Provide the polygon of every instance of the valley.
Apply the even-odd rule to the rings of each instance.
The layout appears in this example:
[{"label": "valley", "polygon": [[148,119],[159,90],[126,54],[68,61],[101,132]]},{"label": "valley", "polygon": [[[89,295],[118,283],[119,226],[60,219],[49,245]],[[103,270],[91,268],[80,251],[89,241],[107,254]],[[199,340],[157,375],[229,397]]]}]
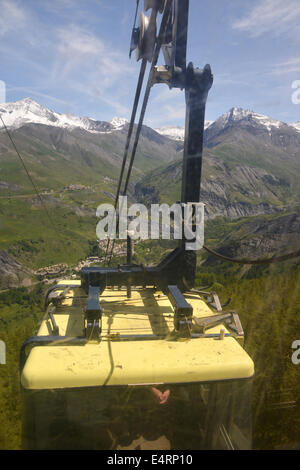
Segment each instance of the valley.
[{"label": "valley", "polygon": [[[42,298],[47,288],[66,275],[78,279],[80,267],[104,263],[105,244],[96,239],[96,209],[100,203],[113,203],[122,160],[128,122],[118,118],[110,123],[56,113],[45,109],[30,99],[0,105],[0,111],[38,188],[43,205],[33,190],[5,132],[0,130],[0,325],[0,338],[6,342],[8,354],[7,369],[0,369],[1,401],[4,405],[0,411],[0,449],[21,448],[21,407],[18,370],[18,352],[24,340],[33,334],[43,314]],[[205,204],[205,244],[222,254],[235,258],[266,258],[299,249],[300,220],[299,216],[300,132],[298,123],[286,124],[250,111],[233,108],[217,120],[206,124],[201,193],[201,199]],[[254,449],[298,448],[300,440],[299,370],[291,362],[291,344],[297,337],[300,326],[299,258],[272,265],[255,266],[226,263],[201,250],[198,255],[195,287],[217,291],[222,304],[230,300],[228,308],[238,312],[245,331],[245,348],[256,363],[253,409]],[[144,126],[129,191],[129,201],[143,203],[147,206],[152,203],[173,203],[180,200],[181,163],[183,146],[183,129],[154,129]],[[156,264],[174,246],[175,241],[147,241],[134,243],[134,263]],[[113,264],[125,262],[125,246],[118,242]]]},{"label": "valley", "polygon": [[[110,122],[101,121],[56,113],[27,98],[15,103],[5,103],[0,106],[0,113],[5,121],[39,191],[40,199],[36,196],[4,129],[0,133],[0,234],[1,250],[28,269],[33,271],[65,262],[70,268],[91,255],[100,255],[95,230],[97,222],[96,209],[100,203],[113,203],[122,159],[128,125],[128,120],[116,117]],[[300,133],[297,123],[287,124],[253,112],[237,108],[233,108],[214,122],[206,122],[201,193],[201,201],[205,203],[206,237],[209,245],[216,247],[223,242],[222,234],[228,229],[236,231],[236,236],[248,231],[249,223],[262,221],[266,224],[288,214],[298,214],[300,195],[298,180],[300,172]],[[129,202],[152,203],[173,203],[180,200],[183,141],[183,127],[154,129],[143,126],[131,183],[129,187]],[[287,234],[285,238],[270,247],[268,251],[279,250],[296,241]],[[234,232],[230,241],[231,253],[234,257]],[[139,248],[142,258],[146,252],[140,243]],[[2,276],[2,288],[8,285]],[[263,243],[261,252],[267,247]]]}]

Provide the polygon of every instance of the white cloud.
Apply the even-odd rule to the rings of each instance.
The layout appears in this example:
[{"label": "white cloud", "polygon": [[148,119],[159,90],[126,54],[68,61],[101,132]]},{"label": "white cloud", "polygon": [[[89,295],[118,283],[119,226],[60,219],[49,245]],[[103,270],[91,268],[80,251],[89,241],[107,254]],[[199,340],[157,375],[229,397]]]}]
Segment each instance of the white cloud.
[{"label": "white cloud", "polygon": [[300,56],[298,57],[293,57],[286,61],[278,63],[273,65],[271,73],[275,75],[284,75],[298,73],[300,72]]},{"label": "white cloud", "polygon": [[131,73],[132,69],[124,59],[124,55],[105,42],[99,37],[80,27],[74,25],[68,28],[59,29],[57,33],[58,41],[57,50],[63,69],[60,68],[59,74],[67,75],[69,73],[79,69],[83,71],[86,66],[89,73],[100,74],[102,86],[111,86],[114,81],[118,79],[125,73]]},{"label": "white cloud", "polygon": [[171,90],[165,85],[155,85],[152,89],[145,119],[145,123],[151,127],[160,127],[164,125],[175,125],[179,122],[184,123],[185,115],[185,92],[177,88],[172,88]]},{"label": "white cloud", "polygon": [[[145,123],[151,127],[156,128],[167,125],[178,125],[178,121],[182,125],[184,125],[186,110],[184,101],[181,103],[177,103],[171,102],[166,105],[158,107],[154,105],[149,104],[149,111],[148,111],[145,119]],[[151,115],[151,118],[147,117]]]},{"label": "white cloud", "polygon": [[214,78],[214,86],[229,86],[236,85],[249,86],[249,73],[248,71],[246,72],[242,72],[231,74],[233,73],[226,72],[217,74]]},{"label": "white cloud", "polygon": [[183,91],[177,88],[174,88],[170,90],[167,86],[165,86],[159,90],[153,100],[153,102],[157,103],[157,104],[176,99],[177,98],[181,99],[183,95]]},{"label": "white cloud", "polygon": [[126,10],[121,19],[121,25],[123,26],[128,24],[131,18],[131,17],[128,11]]},{"label": "white cloud", "polygon": [[19,87],[8,87],[7,91],[10,92],[25,92],[27,96],[35,96],[38,98],[44,98],[48,100],[57,104],[61,104],[66,106],[70,106],[70,103],[66,101],[50,95],[45,93],[40,92],[38,89],[31,87],[23,87],[17,86]]},{"label": "white cloud", "polygon": [[[114,114],[128,115],[130,111],[127,106],[128,96],[134,93],[137,71],[137,64],[133,61],[129,62],[128,56],[97,34],[93,33],[93,24],[95,19],[87,8],[78,8],[78,0],[44,0],[35,10],[33,2],[26,2],[22,0],[0,0],[0,38],[5,35],[5,40],[0,42],[0,52],[6,57],[13,58],[16,65],[22,70],[35,70],[30,88],[33,95],[44,97],[49,94],[49,100],[53,101],[56,94],[62,96],[62,91],[66,89],[66,96],[71,97],[75,93],[84,95],[79,99],[97,100],[112,108]],[[56,25],[51,16],[46,20],[39,14],[44,11],[57,16],[60,27]],[[100,0],[89,0],[94,3],[99,7]],[[24,87],[21,82],[18,88],[21,92]],[[16,88],[10,85],[10,91]]]},{"label": "white cloud", "polygon": [[136,77],[136,66],[133,62],[129,63],[127,56],[123,54],[98,36],[76,25],[71,26],[58,29],[56,33],[56,42],[55,46],[56,54],[56,58],[52,68],[51,79],[52,83],[61,83],[65,82],[75,91],[85,94],[89,97],[93,97],[100,100],[114,109],[119,114],[128,114],[129,110],[122,102],[127,101],[128,93],[128,89],[133,90]]},{"label": "white cloud", "polygon": [[0,0],[0,37],[11,31],[16,31],[23,26],[26,21],[27,17],[24,9],[20,6],[19,2],[16,2],[12,0]]},{"label": "white cloud", "polygon": [[279,66],[289,66],[300,65],[300,55],[299,57],[295,57],[288,60],[284,62],[282,62],[276,65]]},{"label": "white cloud", "polygon": [[299,42],[300,3],[300,0],[260,0],[249,12],[247,15],[240,19],[235,21],[232,26],[236,30],[248,32],[253,37],[257,37],[267,33],[277,36],[281,34],[287,34]]}]

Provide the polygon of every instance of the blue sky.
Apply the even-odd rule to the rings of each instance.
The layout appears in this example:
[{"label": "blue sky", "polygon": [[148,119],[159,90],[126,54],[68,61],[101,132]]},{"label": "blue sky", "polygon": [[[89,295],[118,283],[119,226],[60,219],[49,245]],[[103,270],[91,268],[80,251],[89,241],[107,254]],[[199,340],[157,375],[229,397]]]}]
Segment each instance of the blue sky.
[{"label": "blue sky", "polygon": [[[29,96],[44,106],[59,112],[91,117],[102,120],[109,120],[116,115],[129,119],[136,85],[139,66],[134,55],[129,61],[128,52],[136,0],[0,0],[0,54],[1,60],[0,79],[6,83],[7,101],[15,101]],[[215,79],[208,101],[206,118],[212,120],[235,106],[253,110],[287,122],[300,121],[300,106],[292,103],[292,83],[300,78],[300,0],[190,0],[190,13],[188,43],[188,60],[193,61],[195,66],[203,67],[207,63],[211,64]],[[153,127],[168,125],[182,125],[184,121],[184,94],[178,90],[170,90],[164,85],[157,85],[153,88],[145,122]]]}]

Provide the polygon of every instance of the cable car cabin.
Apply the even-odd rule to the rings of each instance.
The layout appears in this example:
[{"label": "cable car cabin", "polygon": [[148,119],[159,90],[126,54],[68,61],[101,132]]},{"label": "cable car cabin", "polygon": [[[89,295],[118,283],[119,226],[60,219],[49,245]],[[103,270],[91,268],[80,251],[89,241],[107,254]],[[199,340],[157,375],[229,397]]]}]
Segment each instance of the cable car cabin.
[{"label": "cable car cabin", "polygon": [[65,281],[58,284],[48,297],[47,311],[37,335],[24,345],[21,357],[21,380],[24,401],[23,444],[25,449],[216,449],[251,449],[251,379],[254,373],[254,364],[242,347],[243,333],[236,314],[215,314],[197,292],[185,293],[184,300],[194,311],[187,324],[188,333],[183,336],[177,334],[174,325],[177,310],[172,300],[178,292],[173,288],[172,297],[152,288],[133,288],[129,299],[126,288],[107,288],[101,293],[99,305],[102,311],[101,340],[86,340],[87,316],[83,309],[88,300],[80,281]]},{"label": "cable car cabin", "polygon": [[[132,265],[129,236],[128,238],[127,265],[115,267],[91,267],[82,269],[80,281],[64,281],[53,288],[46,296],[46,313],[37,335],[27,340],[21,349],[20,368],[24,402],[23,443],[25,449],[251,449],[251,379],[254,373],[253,362],[242,347],[243,332],[237,313],[224,312],[216,294],[192,291],[196,270],[196,253],[186,248],[186,233],[178,247],[154,267]],[[151,87],[162,83],[185,90],[186,116],[181,195],[182,209],[188,204],[198,204],[200,199],[202,156],[206,100],[214,79],[209,64],[202,69],[186,63],[186,52],[189,0],[154,0],[145,2],[146,11],[151,7],[151,17],[141,16],[140,27],[133,29],[130,53],[137,48],[137,59],[142,59],[140,73],[127,138],[116,199],[126,193]],[[147,61],[151,62],[150,70],[124,187],[120,192]],[[156,66],[161,48],[164,55],[166,66]],[[193,210],[191,234],[195,233],[198,223]],[[162,13],[158,35],[156,35],[156,19]]]}]

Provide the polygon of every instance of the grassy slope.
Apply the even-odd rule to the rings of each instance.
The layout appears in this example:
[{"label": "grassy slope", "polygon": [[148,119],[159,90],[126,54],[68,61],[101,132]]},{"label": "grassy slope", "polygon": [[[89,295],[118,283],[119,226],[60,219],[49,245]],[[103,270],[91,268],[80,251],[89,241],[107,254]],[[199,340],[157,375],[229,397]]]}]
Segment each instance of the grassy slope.
[{"label": "grassy slope", "polygon": [[9,251],[19,261],[31,268],[37,268],[61,262],[73,264],[87,255],[90,240],[96,241],[96,216],[81,217],[76,214],[72,205],[55,204],[47,205],[47,210],[53,222],[52,224],[40,204],[32,205],[30,200],[13,199],[9,201],[5,200],[1,202],[0,217],[1,233],[0,238],[1,248]]},{"label": "grassy slope", "polygon": [[[124,149],[126,131],[109,134],[93,134],[78,130],[69,131],[37,125],[24,127],[13,132],[14,139],[30,174],[42,195],[43,200],[54,224],[49,221],[6,134],[0,131],[0,181],[14,185],[9,188],[0,185],[0,243],[1,249],[7,250],[21,262],[32,268],[63,262],[73,264],[88,255],[90,243],[96,243],[96,208],[101,204],[107,202],[112,203],[116,190]],[[150,129],[145,129],[141,137],[132,174],[132,181],[161,164],[162,161],[168,161],[176,156],[176,144],[160,136]],[[84,191],[63,191],[70,184],[85,185]]]}]

